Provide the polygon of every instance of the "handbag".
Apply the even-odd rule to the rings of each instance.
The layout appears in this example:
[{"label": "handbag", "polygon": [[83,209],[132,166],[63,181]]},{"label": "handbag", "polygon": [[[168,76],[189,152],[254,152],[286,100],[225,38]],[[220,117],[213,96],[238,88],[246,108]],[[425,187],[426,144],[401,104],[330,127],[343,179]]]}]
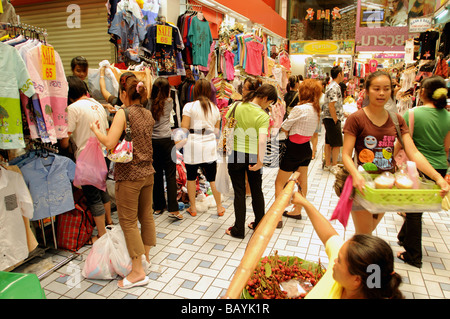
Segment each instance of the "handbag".
[{"label": "handbag", "polygon": [[127,163],[133,160],[133,143],[131,137],[131,131],[129,119],[129,110],[126,108],[121,108],[124,110],[126,118],[126,124],[125,135],[121,142],[117,144],[115,148],[108,151],[107,158],[114,162],[123,163]]},{"label": "handbag", "polygon": [[234,130],[237,124],[235,116],[236,109],[239,103],[235,103],[235,104],[222,130],[221,135],[219,139],[218,146],[218,153],[224,156],[231,155],[234,147]]},{"label": "handbag", "polygon": [[[400,167],[405,164],[409,160],[404,149],[405,149],[399,126],[398,118],[397,117],[395,113],[394,113],[389,112],[391,113],[389,113],[396,127],[397,135],[402,147],[398,152],[395,152],[394,159],[397,165],[397,167]],[[411,137],[413,136],[414,124],[414,113],[412,108],[410,111],[409,109],[409,129]]]},{"label": "handbag", "polygon": [[227,163],[225,158],[221,158],[223,159],[221,161],[217,163],[217,170],[215,182],[217,190],[221,193],[223,194],[227,194],[228,193],[232,190],[232,186],[230,177],[228,171],[228,163]]},{"label": "handbag", "polygon": [[57,216],[57,242],[58,248],[65,249],[71,251],[77,251],[87,243],[92,236],[95,224],[92,214],[88,207],[86,198],[81,189],[76,189],[75,187],[73,194],[75,203],[75,207],[73,210]]},{"label": "handbag", "polygon": [[[333,185],[335,192],[338,197],[340,197],[342,193],[348,176],[350,175],[348,171],[345,167],[346,166],[339,166],[335,176],[335,181]],[[356,154],[355,153],[354,162],[355,166],[357,166]]]}]

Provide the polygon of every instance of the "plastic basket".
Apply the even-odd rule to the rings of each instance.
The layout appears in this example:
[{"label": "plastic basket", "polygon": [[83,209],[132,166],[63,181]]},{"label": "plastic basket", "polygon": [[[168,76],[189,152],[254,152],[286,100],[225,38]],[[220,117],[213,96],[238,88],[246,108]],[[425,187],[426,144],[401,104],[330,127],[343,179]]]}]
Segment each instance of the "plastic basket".
[{"label": "plastic basket", "polygon": [[439,186],[434,185],[432,189],[399,189],[395,188],[389,189],[375,189],[366,185],[364,192],[364,196],[356,189],[356,201],[365,208],[372,213],[393,212],[423,212],[438,211],[442,210],[442,199]]}]

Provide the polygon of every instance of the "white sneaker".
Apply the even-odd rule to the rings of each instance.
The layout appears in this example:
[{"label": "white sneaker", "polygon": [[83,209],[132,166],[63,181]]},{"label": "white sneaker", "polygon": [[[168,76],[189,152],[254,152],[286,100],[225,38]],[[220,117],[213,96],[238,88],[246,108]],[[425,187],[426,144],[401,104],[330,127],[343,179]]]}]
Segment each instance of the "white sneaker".
[{"label": "white sneaker", "polygon": [[336,175],[339,170],[339,166],[337,165],[333,166],[330,166],[332,167],[328,170],[333,174]]}]

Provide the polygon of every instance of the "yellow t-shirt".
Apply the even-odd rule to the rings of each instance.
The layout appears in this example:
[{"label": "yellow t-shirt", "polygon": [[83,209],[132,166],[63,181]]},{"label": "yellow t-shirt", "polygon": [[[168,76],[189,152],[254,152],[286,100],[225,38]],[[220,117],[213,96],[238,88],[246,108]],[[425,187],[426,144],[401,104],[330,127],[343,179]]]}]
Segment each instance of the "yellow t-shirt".
[{"label": "yellow t-shirt", "polygon": [[334,280],[333,275],[333,270],[334,262],[338,255],[340,249],[344,243],[341,237],[337,235],[330,237],[326,243],[326,252],[329,259],[329,262],[327,270],[324,276],[320,280],[314,288],[306,295],[305,299],[340,299],[342,294],[343,287],[339,283]]}]

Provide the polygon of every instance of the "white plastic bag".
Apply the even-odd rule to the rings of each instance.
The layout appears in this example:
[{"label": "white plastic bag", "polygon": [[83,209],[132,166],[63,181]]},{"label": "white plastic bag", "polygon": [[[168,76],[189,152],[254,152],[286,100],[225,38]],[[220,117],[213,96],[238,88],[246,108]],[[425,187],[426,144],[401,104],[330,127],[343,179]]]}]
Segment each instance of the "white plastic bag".
[{"label": "white plastic bag", "polygon": [[90,279],[113,279],[117,276],[111,264],[110,257],[111,252],[114,248],[112,242],[109,237],[109,233],[108,232],[96,241],[95,241],[90,252],[89,253],[84,265],[82,272],[83,277]]},{"label": "white plastic bag", "polygon": [[[88,68],[88,85],[91,92],[93,98],[97,100],[104,101],[105,99],[102,94],[100,88],[100,69],[102,66],[98,69],[94,69]],[[109,67],[109,62],[103,64],[108,65],[105,70],[105,88],[110,94],[114,96],[118,96],[119,84],[112,71]]]},{"label": "white plastic bag", "polygon": [[229,193],[232,189],[231,179],[230,178],[228,172],[228,168],[227,163],[225,159],[221,159],[223,160],[217,163],[217,169],[215,183],[217,189],[220,193],[225,194]]},{"label": "white plastic bag", "polygon": [[126,277],[130,273],[132,269],[132,262],[128,252],[125,239],[124,234],[120,226],[116,225],[111,230],[107,230],[110,238],[111,244],[113,248],[111,251],[110,258],[112,266],[115,272],[122,277]]}]

